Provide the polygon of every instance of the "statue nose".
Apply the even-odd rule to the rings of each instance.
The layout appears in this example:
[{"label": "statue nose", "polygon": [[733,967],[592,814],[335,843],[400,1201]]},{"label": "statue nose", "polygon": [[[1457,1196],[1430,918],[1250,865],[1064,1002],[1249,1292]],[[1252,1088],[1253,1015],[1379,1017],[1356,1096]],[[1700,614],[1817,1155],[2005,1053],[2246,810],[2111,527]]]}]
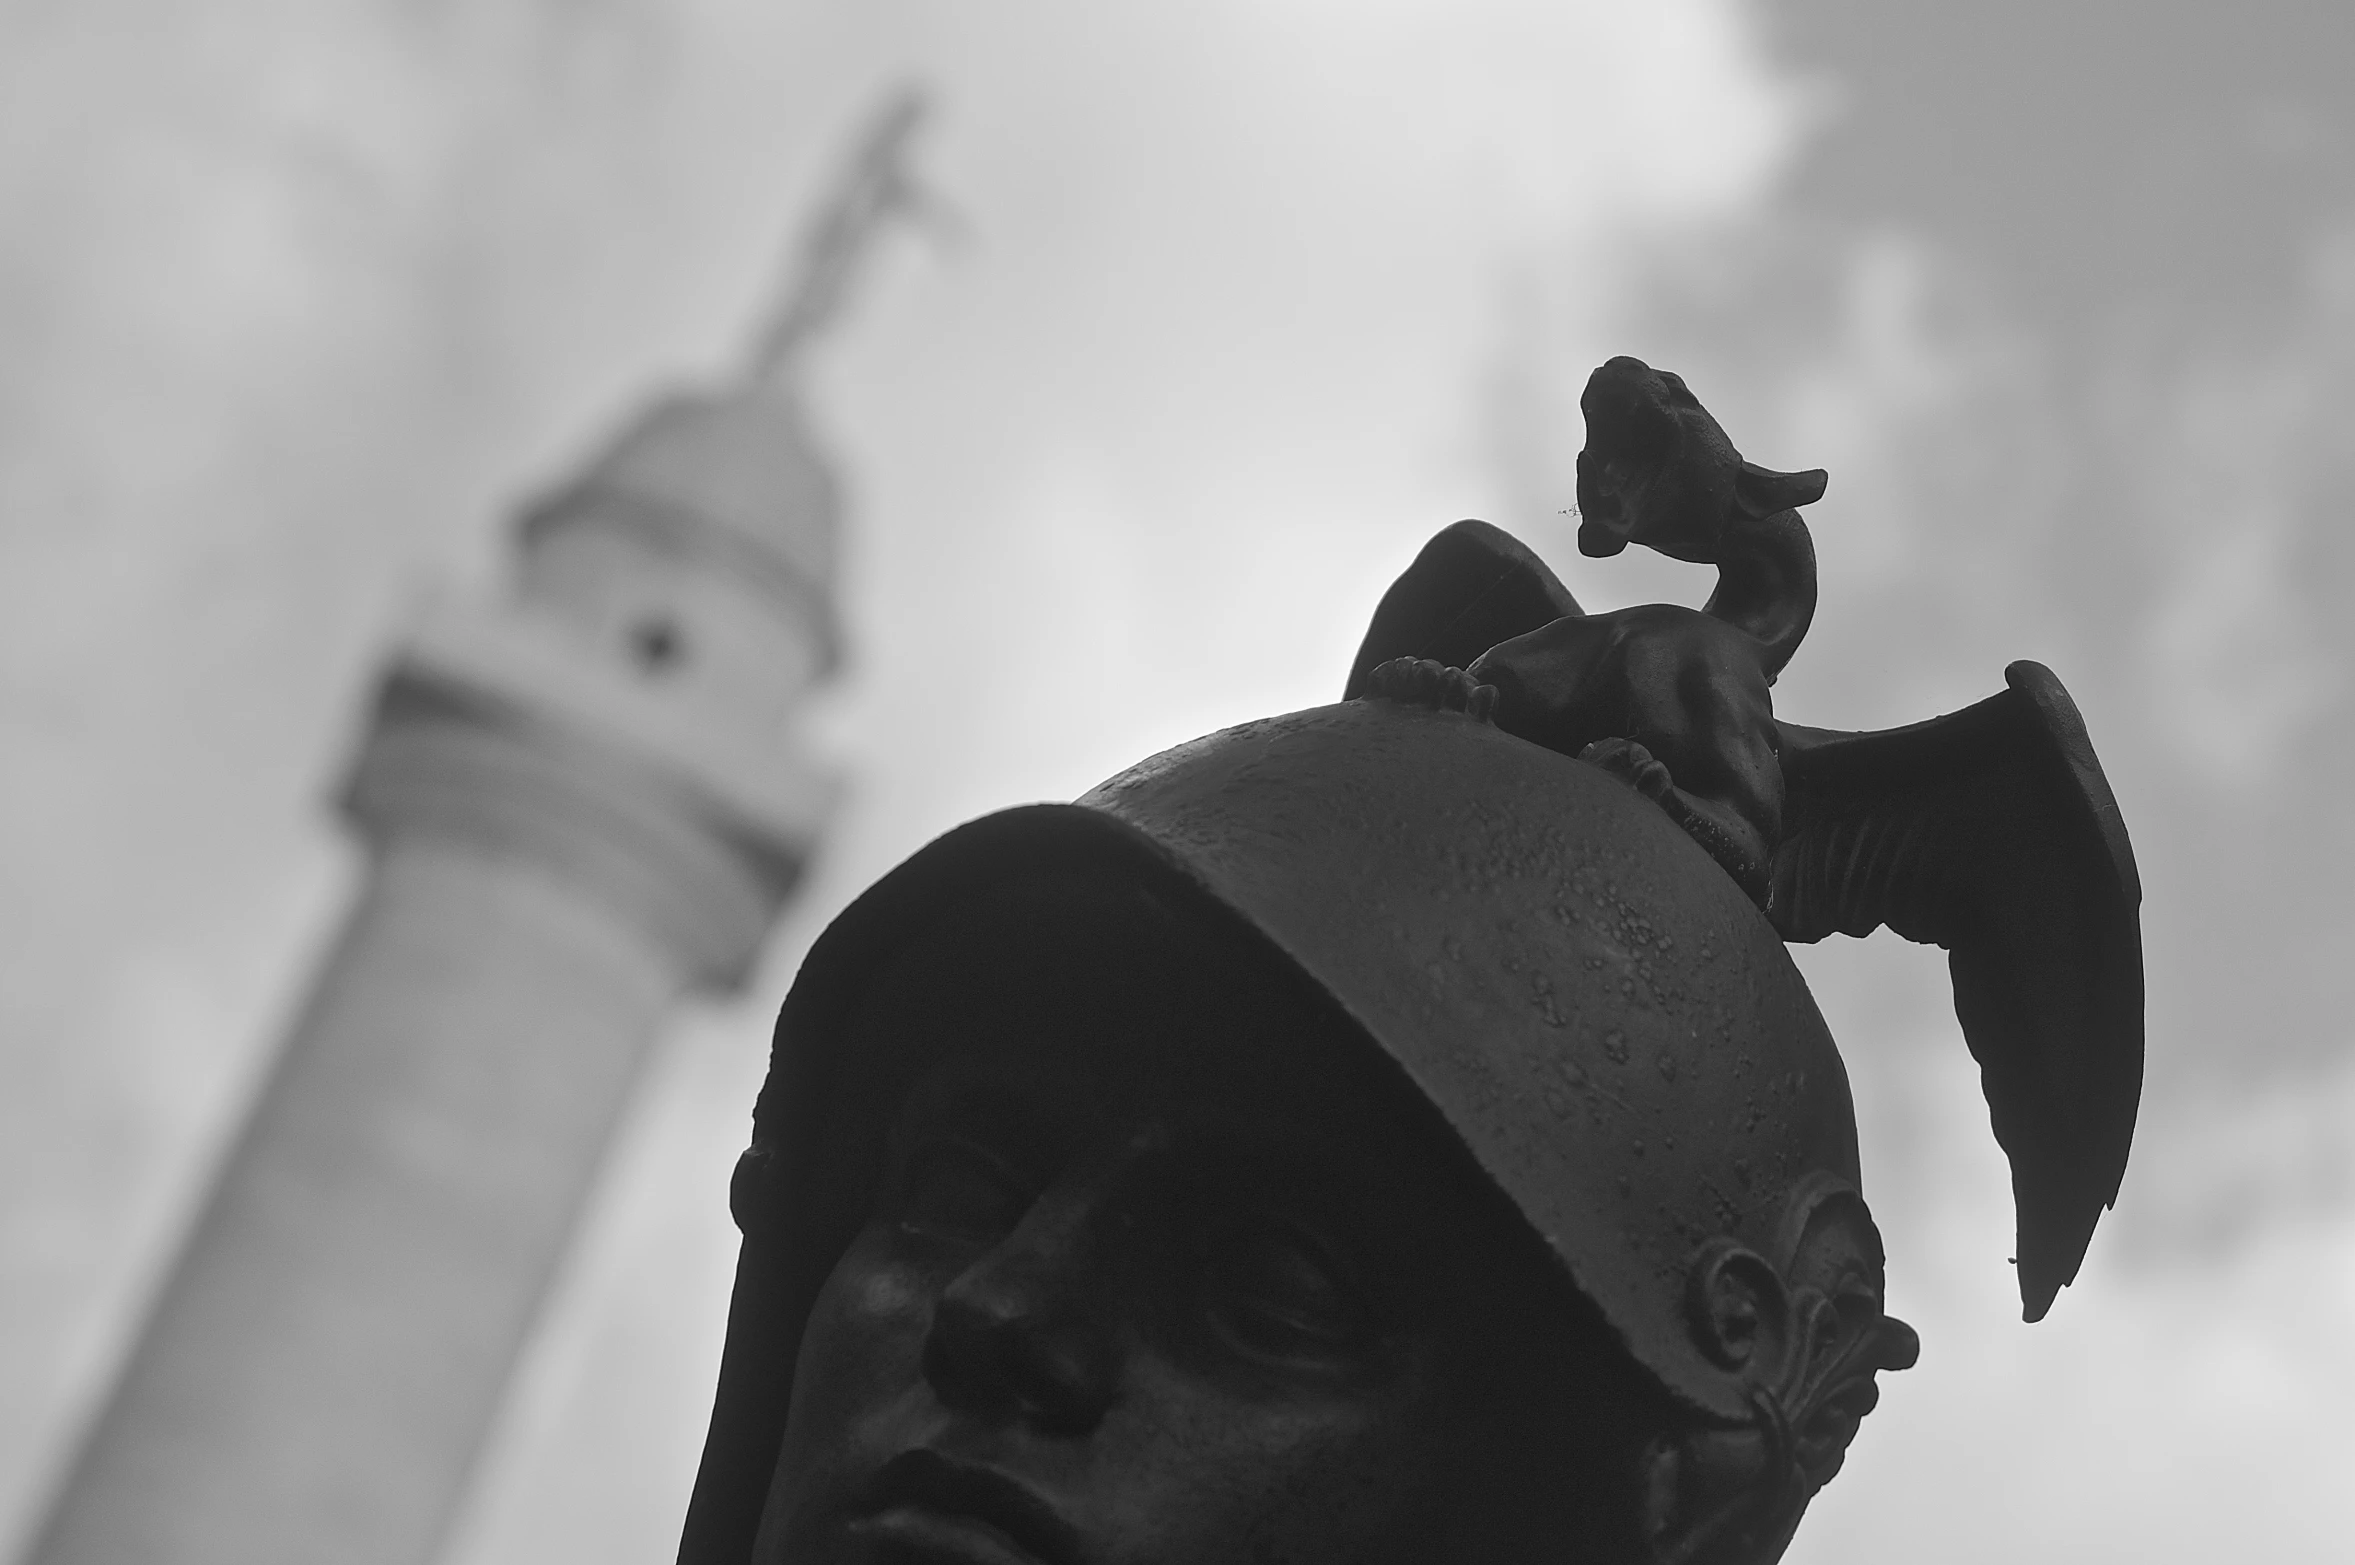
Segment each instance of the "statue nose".
[{"label": "statue nose", "polygon": [[1083,1214],[1046,1211],[1042,1202],[1017,1229],[952,1280],[938,1299],[923,1352],[923,1372],[944,1405],[994,1421],[1023,1420],[1051,1433],[1084,1434],[1095,1427],[1113,1398],[1118,1369],[1115,1329],[1106,1314],[1105,1291],[1085,1239]]}]

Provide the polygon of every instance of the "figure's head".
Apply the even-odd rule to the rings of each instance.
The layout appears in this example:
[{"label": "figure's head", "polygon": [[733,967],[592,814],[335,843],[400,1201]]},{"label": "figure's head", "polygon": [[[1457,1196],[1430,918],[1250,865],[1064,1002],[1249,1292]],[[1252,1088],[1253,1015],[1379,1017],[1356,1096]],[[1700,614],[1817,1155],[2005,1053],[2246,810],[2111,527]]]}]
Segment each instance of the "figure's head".
[{"label": "figure's head", "polygon": [[790,1410],[753,1560],[759,1564],[1008,1559],[1006,1540],[1044,1565],[1485,1561],[1553,1556],[1623,1558],[1634,1534],[1636,1466],[1617,1459],[1666,1409],[1425,1104],[1310,984],[1221,919],[1116,880],[1067,875],[1017,881],[983,894],[888,959],[848,1021],[861,1079],[843,1086],[859,1119],[888,1124],[861,1223],[817,1295],[800,1343]]},{"label": "figure's head", "polygon": [[1859,1196],[1845,1075],[1780,941],[1734,884],[1653,805],[1593,768],[1502,734],[1472,713],[1375,697],[1230,730],[1146,763],[1072,805],[1012,810],[950,833],[861,897],[815,947],[780,1018],[776,1060],[734,1196],[747,1237],[712,1436],[682,1558],[690,1565],[953,1561],[1088,1565],[1495,1560],[1771,1560],[1873,1400],[1873,1372],[1911,1359],[1911,1334],[1882,1314],[1880,1244]]}]

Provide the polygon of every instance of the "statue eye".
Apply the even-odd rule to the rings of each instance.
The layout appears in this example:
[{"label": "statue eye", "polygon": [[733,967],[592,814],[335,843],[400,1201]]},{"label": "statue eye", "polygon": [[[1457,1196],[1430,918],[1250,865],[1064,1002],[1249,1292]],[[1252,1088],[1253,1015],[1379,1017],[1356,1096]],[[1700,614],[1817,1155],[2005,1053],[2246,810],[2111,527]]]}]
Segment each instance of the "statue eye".
[{"label": "statue eye", "polygon": [[939,1139],[919,1147],[908,1158],[896,1182],[890,1217],[903,1231],[987,1242],[1012,1231],[1032,1203],[1035,1191],[999,1158],[968,1141]]},{"label": "statue eye", "polygon": [[1287,1225],[1271,1224],[1234,1233],[1217,1246],[1204,1271],[1206,1305],[1220,1332],[1248,1352],[1276,1358],[1318,1357],[1352,1349],[1366,1336],[1366,1320],[1341,1268],[1313,1238]]}]

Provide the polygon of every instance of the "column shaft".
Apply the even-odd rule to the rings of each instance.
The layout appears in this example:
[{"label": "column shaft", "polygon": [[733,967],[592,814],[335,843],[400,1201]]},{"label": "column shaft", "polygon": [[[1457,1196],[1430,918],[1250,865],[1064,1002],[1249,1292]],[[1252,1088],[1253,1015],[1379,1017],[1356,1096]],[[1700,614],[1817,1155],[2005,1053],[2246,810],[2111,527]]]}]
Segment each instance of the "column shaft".
[{"label": "column shaft", "polygon": [[431,1556],[664,1007],[685,979],[638,922],[529,862],[447,839],[393,840],[382,847],[372,874],[83,1454],[32,1557],[40,1565],[412,1565]]}]

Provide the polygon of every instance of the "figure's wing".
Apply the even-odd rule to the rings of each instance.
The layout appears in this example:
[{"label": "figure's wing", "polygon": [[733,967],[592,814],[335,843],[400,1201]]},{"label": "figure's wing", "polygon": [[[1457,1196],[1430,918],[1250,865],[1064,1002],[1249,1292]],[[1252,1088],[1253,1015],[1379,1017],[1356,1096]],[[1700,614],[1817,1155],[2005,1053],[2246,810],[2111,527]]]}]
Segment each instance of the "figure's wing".
[{"label": "figure's wing", "polygon": [[1511,535],[1485,522],[1466,519],[1437,533],[1385,594],[1377,608],[1350,671],[1342,699],[1356,699],[1373,669],[1399,656],[1426,659],[1463,669],[1496,644],[1582,611],[1571,593],[1535,554]]},{"label": "figure's wing", "polygon": [[2115,1200],[2132,1136],[2143,1068],[2143,981],[2138,916],[2140,886],[2127,832],[2073,701],[2049,669],[2024,661],[2006,669],[2008,690],[1963,711],[1905,728],[1850,734],[1779,724],[1786,789],[1783,836],[1773,859],[1770,915],[1787,941],[1812,942],[1834,931],[1860,936],[1879,926],[1948,949],[1958,1018],[1981,1072],[1995,1132],[2011,1163],[2018,1225],[2018,1270],[2025,1317],[2036,1321],[2077,1272],[2099,1214]]}]

